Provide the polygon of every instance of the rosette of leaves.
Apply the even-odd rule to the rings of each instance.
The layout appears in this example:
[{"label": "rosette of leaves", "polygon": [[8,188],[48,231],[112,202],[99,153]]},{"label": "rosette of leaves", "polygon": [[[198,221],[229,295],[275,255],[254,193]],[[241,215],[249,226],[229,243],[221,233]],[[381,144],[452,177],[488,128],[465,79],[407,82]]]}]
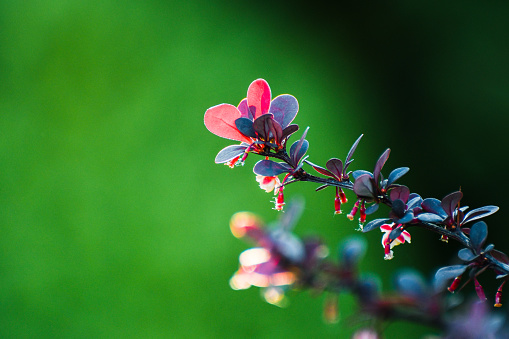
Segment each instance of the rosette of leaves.
[{"label": "rosette of leaves", "polygon": [[378,204],[382,202],[391,204],[386,194],[391,190],[399,186],[394,183],[409,171],[409,167],[402,167],[395,169],[390,173],[388,178],[384,179],[381,171],[390,154],[390,149],[385,150],[376,163],[373,173],[363,170],[358,170],[351,173],[355,180],[353,190],[359,199],[369,203],[374,202],[366,211],[368,215],[374,212],[378,209]]},{"label": "rosette of leaves", "polygon": [[284,173],[288,173],[298,180],[297,173],[302,167],[305,159],[305,155],[309,147],[309,142],[305,139],[309,126],[304,132],[299,140],[293,143],[290,148],[288,163],[284,162],[277,162],[270,160],[262,160],[256,163],[253,169],[255,174],[265,176],[276,176]]}]

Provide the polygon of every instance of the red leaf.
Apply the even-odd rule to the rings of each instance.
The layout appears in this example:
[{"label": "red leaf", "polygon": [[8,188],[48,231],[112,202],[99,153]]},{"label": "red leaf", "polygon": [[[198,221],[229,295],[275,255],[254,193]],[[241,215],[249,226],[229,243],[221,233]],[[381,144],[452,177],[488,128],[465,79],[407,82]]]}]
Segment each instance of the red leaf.
[{"label": "red leaf", "polygon": [[235,120],[241,117],[239,110],[235,106],[228,104],[221,104],[210,108],[205,112],[204,121],[205,125],[209,131],[218,136],[229,139],[246,142],[250,144],[253,141],[239,132],[235,124]]},{"label": "red leaf", "polygon": [[267,82],[263,79],[257,79],[251,83],[248,89],[247,96],[247,102],[250,110],[254,119],[255,119],[264,114],[268,113],[270,105],[271,99],[271,91],[269,86]]}]

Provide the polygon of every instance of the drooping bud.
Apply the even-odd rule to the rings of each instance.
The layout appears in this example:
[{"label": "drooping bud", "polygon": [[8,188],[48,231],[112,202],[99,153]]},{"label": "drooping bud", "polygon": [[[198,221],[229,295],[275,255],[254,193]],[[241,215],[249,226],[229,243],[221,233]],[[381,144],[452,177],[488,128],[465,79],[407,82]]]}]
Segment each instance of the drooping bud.
[{"label": "drooping bud", "polygon": [[459,286],[461,279],[461,275],[457,277],[456,277],[450,286],[447,288],[449,292],[454,293],[455,291]]},{"label": "drooping bud", "polygon": [[502,290],[503,286],[507,280],[505,280],[499,287],[496,293],[495,300],[494,308],[495,307],[500,307],[502,306],[501,302]]},{"label": "drooping bud", "polygon": [[482,287],[476,278],[474,278],[475,289],[478,296],[481,301],[484,301],[488,299],[486,297],[484,291]]},{"label": "drooping bud", "polygon": [[344,192],[341,188],[338,188],[339,191],[339,195],[341,203],[347,203],[348,200],[345,193]]},{"label": "drooping bud", "polygon": [[353,207],[351,211],[347,216],[348,219],[352,221],[358,210],[359,206],[360,200],[357,200]]},{"label": "drooping bud", "polygon": [[340,214],[342,213],[341,208],[341,201],[340,194],[339,192],[340,188],[336,188],[336,194],[334,203],[335,207],[335,211],[334,213],[335,215]]},{"label": "drooping bud", "polygon": [[282,211],[285,204],[284,200],[283,187],[284,186],[280,186],[279,189],[277,198],[274,199],[275,205],[274,210],[278,211]]},{"label": "drooping bud", "polygon": [[231,168],[234,168],[236,164],[240,157],[241,156],[238,156],[225,163],[225,165],[226,165]]},{"label": "drooping bud", "polygon": [[362,201],[360,209],[360,216],[359,221],[360,225],[358,225],[362,228],[363,225],[366,220],[366,212],[365,201]]}]

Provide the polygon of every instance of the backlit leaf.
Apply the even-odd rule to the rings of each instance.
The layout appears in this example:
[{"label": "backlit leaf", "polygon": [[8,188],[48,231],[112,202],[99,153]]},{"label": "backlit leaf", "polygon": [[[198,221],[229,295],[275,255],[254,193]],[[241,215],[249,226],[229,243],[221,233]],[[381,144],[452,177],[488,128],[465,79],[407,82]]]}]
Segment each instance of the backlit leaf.
[{"label": "backlit leaf", "polygon": [[328,160],[326,164],[326,168],[337,178],[335,179],[341,180],[342,175],[343,171],[343,164],[341,160],[336,158],[332,158]]},{"label": "backlit leaf", "polygon": [[464,194],[460,191],[456,191],[448,195],[442,199],[441,205],[443,209],[447,214],[447,215],[452,217],[454,211],[458,205],[459,201],[462,199],[463,195]]},{"label": "backlit leaf", "polygon": [[278,96],[271,101],[269,112],[274,115],[274,119],[280,124],[283,129],[287,127],[294,119],[298,112],[299,107],[297,99],[291,95],[287,94],[283,94]]},{"label": "backlit leaf", "polygon": [[373,174],[376,184],[377,182],[378,184],[379,180],[380,173],[384,165],[388,158],[390,153],[390,149],[386,149],[388,150],[384,151],[378,160],[375,166],[375,168]]},{"label": "backlit leaf", "polygon": [[257,79],[251,83],[248,89],[247,96],[247,103],[254,120],[262,115],[268,113],[270,105],[271,97],[271,91],[269,86],[267,82],[263,79]]},{"label": "backlit leaf", "polygon": [[217,155],[215,159],[215,163],[224,163],[233,159],[238,156],[242,155],[244,153],[248,146],[242,145],[231,145],[222,149]]},{"label": "backlit leaf", "polygon": [[224,138],[251,143],[251,139],[239,132],[235,124],[235,120],[241,117],[239,110],[235,106],[228,104],[219,104],[221,105],[214,106],[205,111],[204,122],[207,129],[214,134]]},{"label": "backlit leaf", "polygon": [[277,163],[273,161],[269,160],[261,160],[254,165],[253,171],[255,174],[265,176],[276,176],[282,173],[288,172],[292,169],[285,163]]}]

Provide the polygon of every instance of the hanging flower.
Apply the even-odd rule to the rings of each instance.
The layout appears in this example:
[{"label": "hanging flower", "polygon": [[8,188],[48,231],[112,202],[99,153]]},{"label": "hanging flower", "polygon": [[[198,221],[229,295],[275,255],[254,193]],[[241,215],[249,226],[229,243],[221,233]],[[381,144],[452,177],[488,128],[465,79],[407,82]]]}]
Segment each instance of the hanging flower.
[{"label": "hanging flower", "polygon": [[267,82],[263,79],[257,79],[251,83],[248,89],[246,98],[241,101],[237,107],[233,105],[224,103],[211,107],[205,112],[204,121],[206,128],[215,135],[228,139],[240,141],[241,145],[230,145],[220,151],[217,155],[215,161],[217,163],[226,163],[240,156],[244,157],[237,164],[241,164],[248,152],[258,153],[268,149],[280,150],[284,147],[289,136],[298,130],[298,126],[291,123],[297,114],[299,106],[296,98],[288,94],[280,95],[271,100],[271,91]]},{"label": "hanging flower", "polygon": [[[385,254],[384,259],[389,260],[393,258],[393,253],[392,249],[393,247],[406,242],[411,243],[411,236],[408,231],[401,229],[402,225],[393,223],[391,224],[385,224],[380,226],[380,230],[384,233],[381,243],[384,248]],[[391,241],[390,234],[395,230],[399,228],[400,233],[395,239]]]},{"label": "hanging flower", "polygon": [[260,188],[264,190],[268,193],[274,190],[274,194],[276,195],[278,191],[274,188],[277,188],[282,184],[277,176],[268,176],[256,175],[256,180],[259,184]]}]

